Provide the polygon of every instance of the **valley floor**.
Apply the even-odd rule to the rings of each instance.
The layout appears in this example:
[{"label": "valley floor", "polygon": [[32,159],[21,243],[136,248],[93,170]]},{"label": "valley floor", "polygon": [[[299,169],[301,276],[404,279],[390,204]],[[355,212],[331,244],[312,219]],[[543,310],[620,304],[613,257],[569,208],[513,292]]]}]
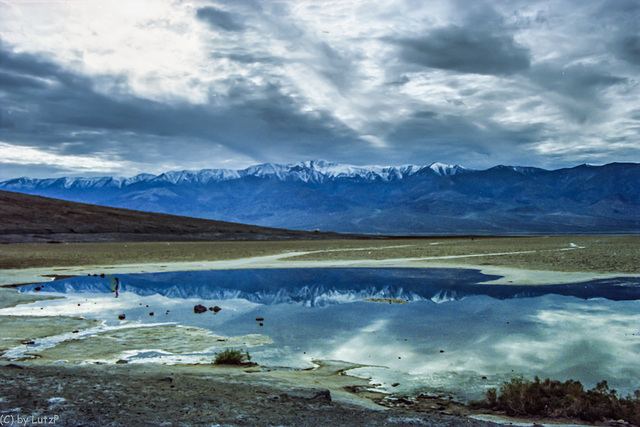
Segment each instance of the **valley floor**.
[{"label": "valley floor", "polygon": [[347,267],[441,267],[476,268],[488,274],[498,274],[506,277],[491,283],[535,284],[565,283],[607,277],[640,274],[640,235],[581,236],[393,238],[374,240],[316,240],[233,242],[137,242],[71,243],[50,244],[44,243],[20,243],[0,245],[0,285],[45,281],[57,276],[92,274],[103,272],[125,273],[243,268]]},{"label": "valley floor", "polygon": [[[263,371],[259,368],[218,368],[211,366],[79,365],[54,365],[36,361],[0,364],[0,380],[3,390],[0,400],[0,415],[4,421],[19,416],[56,417],[56,425],[162,425],[194,425],[215,423],[229,425],[321,425],[490,425],[481,421],[466,418],[464,410],[441,401],[425,402],[421,408],[388,410],[370,403],[370,395],[349,393],[363,386],[357,379],[343,375],[338,366],[323,366],[317,371]],[[474,268],[504,277],[491,283],[531,284],[562,283],[618,276],[640,276],[640,236],[540,236],[536,237],[449,237],[352,240],[225,242],[6,244],[0,246],[0,285],[13,285],[48,280],[55,277],[86,274],[243,268],[329,267],[451,267]],[[43,298],[45,296],[16,294],[14,290],[2,289],[0,306],[6,307]],[[18,341],[33,339],[36,329],[25,326],[21,328],[10,327]],[[68,324],[61,322],[55,334],[85,328],[76,321]],[[330,402],[315,391],[329,389],[334,400]],[[11,325],[7,319],[0,319],[0,328]]]}]

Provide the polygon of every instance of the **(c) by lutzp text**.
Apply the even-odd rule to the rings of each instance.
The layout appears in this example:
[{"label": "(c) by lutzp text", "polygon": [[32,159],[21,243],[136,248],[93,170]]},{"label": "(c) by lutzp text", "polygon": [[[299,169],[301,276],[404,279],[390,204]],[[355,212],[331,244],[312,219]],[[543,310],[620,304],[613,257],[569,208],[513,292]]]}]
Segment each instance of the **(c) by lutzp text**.
[{"label": "(c) by lutzp text", "polygon": [[44,415],[37,416],[33,415],[29,416],[25,416],[10,414],[2,414],[0,417],[0,426],[16,426],[39,425],[55,425],[59,420],[59,416],[57,415],[50,416]]}]

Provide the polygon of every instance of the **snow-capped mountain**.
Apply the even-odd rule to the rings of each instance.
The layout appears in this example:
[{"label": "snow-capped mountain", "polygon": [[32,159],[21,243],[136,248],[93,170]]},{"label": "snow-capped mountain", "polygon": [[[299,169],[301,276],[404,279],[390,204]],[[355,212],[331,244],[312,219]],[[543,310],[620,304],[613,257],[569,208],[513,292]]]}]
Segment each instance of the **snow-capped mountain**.
[{"label": "snow-capped mountain", "polygon": [[553,171],[530,167],[500,165],[486,170],[475,170],[444,164],[389,166],[355,166],[317,160],[284,165],[268,163],[239,170],[221,169],[167,172],[159,175],[143,174],[128,178],[113,177],[38,179],[21,178],[0,182],[0,189],[101,205],[282,228],[393,234],[451,234],[640,232],[640,165],[631,163],[599,166],[581,166]]},{"label": "snow-capped mountain", "polygon": [[[639,278],[605,279],[561,285],[523,285],[519,286],[488,284],[479,284],[480,281],[499,277],[485,275],[476,270],[450,271],[444,269],[411,271],[407,269],[381,269],[373,276],[368,269],[352,268],[240,270],[221,270],[157,273],[119,274],[120,291],[134,293],[145,296],[155,294],[173,298],[216,300],[227,300],[241,298],[257,304],[297,304],[309,306],[323,306],[358,301],[368,298],[388,298],[414,301],[425,300],[441,303],[459,300],[470,296],[481,295],[498,299],[529,298],[552,294],[570,296],[586,299],[595,298],[606,298],[612,300],[636,300],[640,297]],[[112,294],[111,277],[78,276],[45,283],[48,292],[72,293],[90,292]],[[20,292],[32,292],[43,284],[33,284],[20,287]]]},{"label": "snow-capped mountain", "polygon": [[440,176],[449,176],[470,171],[466,168],[457,165],[453,166],[440,163],[433,163],[427,166],[405,165],[397,167],[367,166],[357,166],[320,161],[308,161],[285,165],[269,163],[252,166],[242,170],[222,169],[205,169],[197,171],[170,171],[159,175],[141,174],[130,178],[114,177],[38,179],[31,179],[24,177],[6,181],[0,183],[0,188],[19,191],[35,189],[54,188],[121,188],[140,183],[201,184],[240,179],[249,177],[266,178],[272,178],[284,181],[295,181],[321,183],[331,180],[342,179],[380,180],[384,181],[399,180],[428,170],[433,173]]}]

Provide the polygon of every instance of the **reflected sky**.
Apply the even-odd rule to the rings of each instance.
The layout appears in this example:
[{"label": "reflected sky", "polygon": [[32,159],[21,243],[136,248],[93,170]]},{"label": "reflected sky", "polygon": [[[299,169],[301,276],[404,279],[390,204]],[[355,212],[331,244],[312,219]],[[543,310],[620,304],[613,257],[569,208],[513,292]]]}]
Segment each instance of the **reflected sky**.
[{"label": "reflected sky", "polygon": [[[64,291],[69,299],[46,301],[0,310],[0,314],[33,315],[72,315],[106,320],[106,327],[122,325],[117,315],[125,313],[128,326],[166,323],[203,328],[221,336],[246,336],[257,334],[268,336],[274,343],[250,347],[252,359],[262,365],[301,368],[310,367],[312,359],[333,359],[368,365],[353,372],[381,385],[381,389],[395,392],[445,394],[464,400],[479,398],[487,388],[497,386],[506,379],[520,375],[530,378],[534,375],[562,380],[578,379],[588,388],[605,379],[624,395],[640,388],[640,300],[617,301],[603,297],[609,288],[637,289],[637,281],[578,284],[574,289],[599,289],[601,297],[589,299],[539,292],[540,296],[528,297],[511,289],[512,298],[488,296],[490,285],[472,285],[486,279],[479,272],[460,277],[452,269],[425,271],[407,268],[405,278],[395,269],[356,269],[355,275],[344,275],[337,269],[307,282],[305,291],[275,274],[276,282],[251,283],[246,272],[242,283],[235,277],[220,282],[218,270],[213,279],[205,277],[207,272],[160,275],[157,282],[149,275],[123,277],[124,286],[119,298],[100,286],[100,278],[87,277],[48,283],[43,289]],[[149,350],[118,355],[131,361],[171,359],[174,355]],[[387,295],[410,300],[403,304],[362,301],[362,297]],[[193,313],[194,304],[222,307],[220,312]],[[304,281],[309,279],[308,272],[291,272],[289,277]],[[456,293],[454,298],[431,298],[443,290]],[[205,361],[216,352],[204,351],[192,354]],[[213,282],[226,292],[211,292]],[[158,289],[172,290],[160,295]],[[267,280],[261,272],[258,281]]]}]

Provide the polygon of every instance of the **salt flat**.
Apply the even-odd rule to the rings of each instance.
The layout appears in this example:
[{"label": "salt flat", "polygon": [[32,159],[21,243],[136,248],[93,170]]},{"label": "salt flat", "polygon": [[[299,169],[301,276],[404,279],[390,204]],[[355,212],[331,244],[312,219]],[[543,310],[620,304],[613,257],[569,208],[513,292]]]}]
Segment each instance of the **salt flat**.
[{"label": "salt flat", "polygon": [[[493,238],[444,238],[275,242],[10,244],[0,246],[0,283],[6,285],[43,282],[64,276],[241,269],[366,267],[476,269],[488,275],[502,276],[487,284],[536,285],[582,282],[598,278],[639,276],[640,237],[634,236],[542,236]],[[317,336],[320,345],[302,354],[302,347],[291,353],[309,362],[313,359],[363,360],[363,366],[350,366],[350,372],[372,380],[350,378],[347,383],[359,389],[375,379],[388,391],[409,391],[424,383],[431,392],[444,391],[454,383],[474,385],[476,394],[489,385],[478,380],[484,373],[492,383],[506,377],[489,362],[510,355],[513,366],[531,367],[531,372],[544,375],[551,366],[556,377],[580,373],[562,362],[578,355],[591,355],[596,362],[602,349],[618,346],[624,356],[619,364],[609,366],[611,377],[623,378],[618,371],[635,366],[635,336],[630,338],[638,309],[630,302],[622,313],[616,304],[570,303],[570,314],[559,298],[547,298],[532,305],[519,301],[518,311],[526,314],[524,321],[536,323],[535,337],[519,336],[520,322],[505,322],[510,312],[505,307],[494,315],[477,312],[486,299],[471,299],[452,305],[453,311],[445,313],[442,304],[428,314],[435,328],[426,342],[419,331],[407,335],[411,347],[400,341],[380,343],[376,335],[399,338],[394,331],[406,330],[396,312],[407,308],[363,302],[358,303],[366,317],[349,316],[350,308],[337,306],[320,314],[337,319],[346,316],[358,327],[349,335],[345,329],[334,343],[330,336]],[[87,370],[73,364],[91,360],[111,366],[118,357],[130,358],[131,380],[119,378],[117,387],[135,385],[143,373],[146,355],[156,359],[159,354],[145,339],[171,336],[178,345],[184,336],[189,338],[187,353],[177,353],[184,363],[194,354],[193,362],[201,363],[214,353],[203,353],[201,338],[210,336],[205,318],[196,318],[199,323],[178,327],[182,323],[149,316],[143,307],[145,302],[169,308],[160,298],[115,300],[107,294],[94,298],[79,295],[69,300],[33,302],[51,296],[42,294],[16,294],[14,290],[4,289],[3,307],[29,302],[4,313],[8,325],[17,323],[16,315],[36,319],[38,315],[82,317],[94,312],[114,322],[124,303],[137,302],[127,313],[133,323],[113,330],[93,331],[94,323],[62,322],[50,324],[52,336],[67,336],[61,344],[39,350],[37,360],[19,362],[39,371],[33,371],[32,378],[49,373],[57,380],[76,378],[70,369]],[[204,376],[244,383],[244,392],[269,384],[286,389],[294,385],[326,387],[342,404],[366,406],[368,401],[344,391],[344,377],[338,373],[317,379],[308,371],[234,372],[196,369],[164,365],[154,368],[154,375],[189,376],[197,371]],[[267,343],[284,340],[287,329],[269,329],[268,323],[257,336],[252,352],[263,361],[286,360],[287,345],[274,352]],[[254,340],[247,328],[257,313],[255,307],[223,326],[231,333],[215,335],[216,339],[228,339],[235,344]],[[286,315],[275,306],[268,311],[271,321],[279,319],[314,330],[304,308],[297,308],[298,315]],[[436,336],[438,318],[454,325],[472,322],[467,335],[446,333]],[[586,333],[599,324],[614,326],[611,333],[582,340],[574,332]],[[408,304],[417,323],[428,305]],[[15,343],[33,338],[27,323],[19,336],[12,337]],[[172,313],[192,309],[192,300],[170,306]],[[63,361],[67,368],[64,374],[47,371],[50,366]],[[95,370],[95,384],[106,382],[106,371]],[[106,345],[120,340],[127,345],[120,349]],[[137,327],[135,323],[144,318],[150,329]],[[417,350],[426,346],[433,351],[421,356]],[[309,343],[297,341],[298,348]],[[96,311],[88,303],[102,307]],[[239,309],[231,303],[227,310]]]},{"label": "salt flat", "polygon": [[119,273],[207,270],[212,269],[267,268],[360,267],[441,267],[470,268],[505,277],[492,282],[498,284],[551,284],[577,282],[608,277],[636,276],[640,274],[640,236],[536,236],[529,237],[459,238],[454,237],[411,239],[242,242],[160,242],[37,244],[14,244],[2,245],[0,285],[40,282],[50,280],[52,276],[84,275],[104,272]]}]

